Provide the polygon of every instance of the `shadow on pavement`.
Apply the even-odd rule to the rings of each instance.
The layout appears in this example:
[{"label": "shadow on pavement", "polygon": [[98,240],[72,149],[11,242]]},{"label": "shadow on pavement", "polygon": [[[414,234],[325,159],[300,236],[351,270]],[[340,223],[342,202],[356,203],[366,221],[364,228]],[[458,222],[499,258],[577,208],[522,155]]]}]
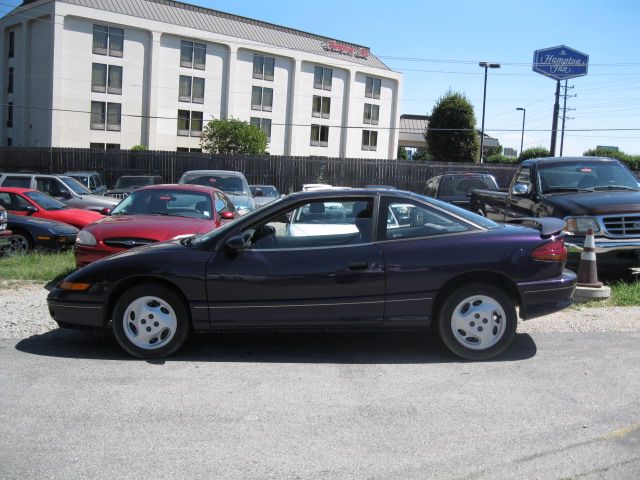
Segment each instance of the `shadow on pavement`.
[{"label": "shadow on pavement", "polygon": [[[427,333],[362,332],[358,333],[226,333],[193,335],[178,353],[166,359],[149,361],[155,365],[179,361],[221,362],[294,363],[381,364],[450,363],[466,362],[450,353],[435,336]],[[135,360],[123,351],[110,333],[58,329],[30,337],[17,343],[16,349],[29,354],[52,357],[115,360]],[[505,353],[488,362],[522,361],[535,356],[537,349],[533,339],[527,334],[518,334],[512,346]]]}]

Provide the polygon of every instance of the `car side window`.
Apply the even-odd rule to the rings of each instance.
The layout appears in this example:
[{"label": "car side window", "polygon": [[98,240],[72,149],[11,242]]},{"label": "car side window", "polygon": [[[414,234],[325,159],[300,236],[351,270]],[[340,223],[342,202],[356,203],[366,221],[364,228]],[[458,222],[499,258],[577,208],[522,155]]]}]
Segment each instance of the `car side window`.
[{"label": "car side window", "polygon": [[50,178],[36,177],[36,189],[43,192],[48,194],[53,197],[62,197],[68,195],[68,191],[62,187],[61,182],[54,178]]},{"label": "car side window", "polygon": [[530,169],[527,167],[522,167],[518,173],[517,178],[516,176],[515,184],[522,184],[527,186],[529,192],[531,192],[531,180]]},{"label": "car side window", "polygon": [[471,226],[456,218],[434,208],[430,208],[421,204],[390,200],[387,205],[387,220],[385,225],[383,238],[391,240],[424,237],[459,233],[471,230]]},{"label": "car side window", "polygon": [[371,242],[373,230],[373,199],[353,199],[321,200],[300,204],[286,211],[279,213],[242,233],[242,235],[251,240],[251,249],[284,249],[330,247],[360,244]]},{"label": "car side window", "polygon": [[2,183],[3,188],[4,187],[31,188],[31,179],[28,177],[15,177],[7,176]]},{"label": "car side window", "polygon": [[0,206],[4,207],[7,210],[12,210],[11,200],[10,198],[10,194],[4,192],[0,192]]}]

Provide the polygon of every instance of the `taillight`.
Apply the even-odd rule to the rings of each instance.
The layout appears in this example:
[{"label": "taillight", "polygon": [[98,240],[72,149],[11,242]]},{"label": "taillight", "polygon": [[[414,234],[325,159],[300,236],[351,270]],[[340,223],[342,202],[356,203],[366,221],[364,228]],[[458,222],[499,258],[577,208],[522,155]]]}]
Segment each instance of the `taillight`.
[{"label": "taillight", "polygon": [[531,257],[538,260],[551,261],[567,261],[568,252],[565,246],[562,238],[550,242],[535,248],[532,252]]}]

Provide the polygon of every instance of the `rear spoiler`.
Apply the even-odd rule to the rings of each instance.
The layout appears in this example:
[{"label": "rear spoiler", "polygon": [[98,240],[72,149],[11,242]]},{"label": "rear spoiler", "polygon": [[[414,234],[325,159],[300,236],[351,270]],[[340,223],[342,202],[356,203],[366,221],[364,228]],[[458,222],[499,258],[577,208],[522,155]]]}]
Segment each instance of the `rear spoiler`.
[{"label": "rear spoiler", "polygon": [[506,222],[512,224],[518,224],[539,230],[542,238],[548,238],[554,235],[562,232],[566,224],[564,220],[558,218],[548,217],[542,218],[524,217],[522,218],[511,219]]}]

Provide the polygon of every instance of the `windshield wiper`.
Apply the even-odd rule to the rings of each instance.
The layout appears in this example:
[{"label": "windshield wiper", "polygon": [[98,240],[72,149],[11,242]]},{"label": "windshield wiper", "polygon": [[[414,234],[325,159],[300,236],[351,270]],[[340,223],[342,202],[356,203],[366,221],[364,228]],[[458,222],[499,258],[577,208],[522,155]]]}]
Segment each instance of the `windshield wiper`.
[{"label": "windshield wiper", "polygon": [[635,191],[639,190],[636,188],[620,185],[608,185],[606,186],[599,186],[594,188],[594,190],[627,190]]},{"label": "windshield wiper", "polygon": [[587,188],[565,187],[552,187],[552,188],[545,189],[543,193],[548,194],[548,193],[565,192],[592,192],[595,190],[592,188]]}]

